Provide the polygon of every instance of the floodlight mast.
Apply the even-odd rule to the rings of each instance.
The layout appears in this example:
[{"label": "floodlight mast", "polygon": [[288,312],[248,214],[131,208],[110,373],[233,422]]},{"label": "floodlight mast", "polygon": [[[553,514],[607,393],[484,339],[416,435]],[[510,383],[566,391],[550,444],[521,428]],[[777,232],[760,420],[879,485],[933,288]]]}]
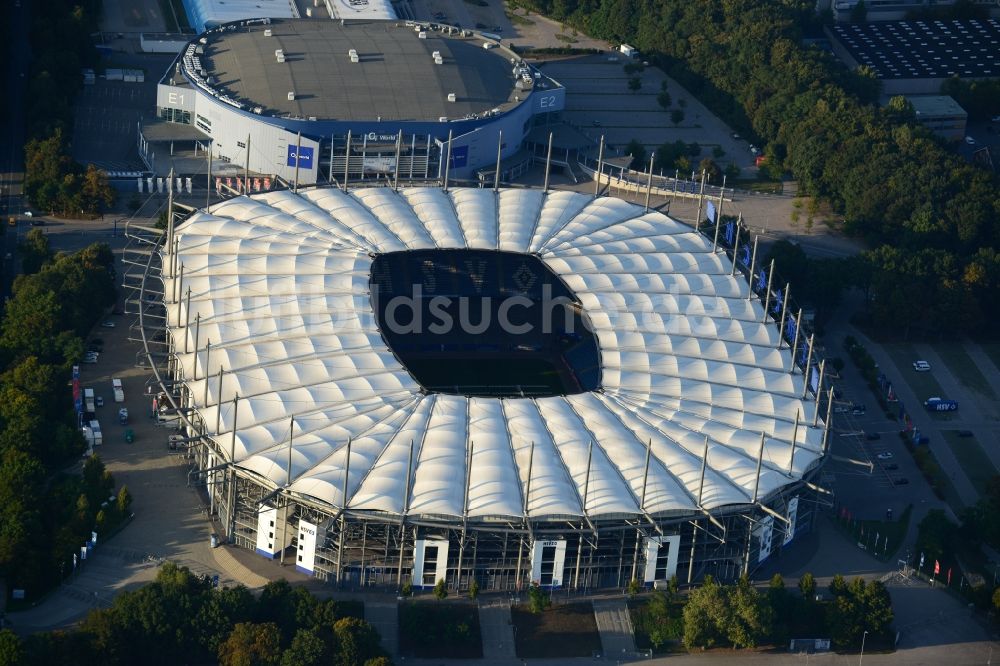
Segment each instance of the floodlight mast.
[{"label": "floodlight mast", "polygon": [[602,134],[600,139],[599,150],[597,165],[597,169],[595,175],[594,199],[599,196],[601,187],[601,180],[603,173],[603,158],[605,142],[605,136]]}]

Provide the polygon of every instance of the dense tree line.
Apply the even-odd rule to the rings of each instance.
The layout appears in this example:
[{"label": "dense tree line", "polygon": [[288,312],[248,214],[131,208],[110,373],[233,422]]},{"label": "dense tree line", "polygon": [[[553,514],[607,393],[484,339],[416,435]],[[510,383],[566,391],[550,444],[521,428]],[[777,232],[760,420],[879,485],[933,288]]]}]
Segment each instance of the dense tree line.
[{"label": "dense tree line", "polygon": [[[301,587],[293,587],[283,580],[269,583],[257,598],[244,587],[214,588],[208,579],[195,576],[187,569],[168,562],[161,567],[154,582],[141,588],[118,595],[110,608],[92,611],[75,630],[37,634],[22,641],[8,632],[0,632],[0,664],[48,665],[67,664],[110,666],[133,664],[221,664],[225,666],[387,666],[390,662],[381,648],[377,631],[357,615],[357,604],[318,599]],[[16,661],[3,661],[5,652],[16,656]]]},{"label": "dense tree line", "polygon": [[28,140],[25,146],[25,193],[33,205],[44,211],[69,216],[96,215],[114,203],[114,192],[108,183],[106,174],[92,165],[84,166],[76,163],[70,156],[68,137],[72,130],[73,104],[82,85],[81,68],[98,66],[98,55],[89,35],[97,32],[102,0],[49,0],[43,9],[37,6],[32,13],[30,33],[33,57],[25,100],[26,134]]},{"label": "dense tree line", "polygon": [[839,575],[834,577],[829,586],[827,598],[817,600],[815,580],[811,574],[805,573],[799,582],[798,590],[789,591],[779,573],[774,576],[766,590],[755,588],[745,576],[733,585],[721,585],[709,576],[685,598],[679,595],[675,583],[662,591],[656,591],[637,615],[637,629],[645,635],[654,649],[660,649],[672,642],[680,642],[690,650],[724,646],[739,648],[752,648],[767,644],[785,645],[790,638],[831,638],[836,648],[855,648],[866,630],[873,639],[889,637],[893,616],[889,594],[880,581],[865,582],[861,577],[849,582]]},{"label": "dense tree line", "polygon": [[[817,26],[813,1],[736,0],[693,2],[681,0],[530,0],[532,8],[572,24],[597,37],[636,45],[743,133],[762,139],[769,169],[790,171],[803,191],[827,199],[844,218],[844,231],[867,239],[876,249],[864,256],[872,272],[875,324],[886,328],[909,327],[925,332],[976,331],[1000,305],[1000,186],[996,176],[966,162],[926,130],[889,108],[881,109],[873,103],[880,87],[869,71],[850,72],[822,49],[802,46],[803,29]],[[1000,98],[993,97],[991,114],[1000,113]]]},{"label": "dense tree line", "polygon": [[96,527],[109,528],[127,514],[129,499],[126,492],[111,502],[115,483],[96,457],[87,462],[82,476],[58,473],[85,450],[68,387],[72,366],[83,355],[83,337],[115,298],[111,250],[98,243],[76,253],[52,256],[43,235],[30,232],[22,248],[26,257],[25,268],[36,272],[18,276],[0,323],[0,575],[7,580],[8,595],[13,588],[25,589],[30,600],[71,570],[71,558]]}]

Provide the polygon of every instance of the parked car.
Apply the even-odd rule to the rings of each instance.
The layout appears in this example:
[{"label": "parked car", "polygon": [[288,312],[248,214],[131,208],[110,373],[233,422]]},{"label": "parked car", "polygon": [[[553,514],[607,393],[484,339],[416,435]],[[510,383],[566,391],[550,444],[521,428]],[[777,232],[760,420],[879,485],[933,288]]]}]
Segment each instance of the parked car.
[{"label": "parked car", "polygon": [[918,360],[913,362],[913,368],[915,371],[922,372],[930,371],[931,367],[927,361],[922,360]]},{"label": "parked car", "polygon": [[101,327],[108,328],[115,328],[116,326],[115,322],[109,321],[105,321],[100,324]]},{"label": "parked car", "polygon": [[882,460],[888,460],[893,458],[894,454],[890,452],[886,451],[876,455],[877,459]]},{"label": "parked car", "polygon": [[898,470],[899,468],[898,464],[892,463],[890,463],[883,466],[883,469],[890,471]]},{"label": "parked car", "polygon": [[893,484],[896,485],[907,485],[909,482],[908,478],[904,477],[895,477],[893,480]]},{"label": "parked car", "polygon": [[972,137],[970,136],[966,136],[965,139],[965,143],[969,145],[974,145],[976,144],[976,140]]},{"label": "parked car", "polygon": [[102,396],[97,396],[96,395],[95,400],[96,407],[100,408],[104,406],[104,400]]},{"label": "parked car", "polygon": [[866,439],[870,441],[874,441],[882,439],[880,433],[876,432],[868,432],[870,433],[866,433]]},{"label": "parked car", "polygon": [[860,416],[866,414],[866,409],[865,405],[854,405],[851,411],[852,415],[856,416]]}]

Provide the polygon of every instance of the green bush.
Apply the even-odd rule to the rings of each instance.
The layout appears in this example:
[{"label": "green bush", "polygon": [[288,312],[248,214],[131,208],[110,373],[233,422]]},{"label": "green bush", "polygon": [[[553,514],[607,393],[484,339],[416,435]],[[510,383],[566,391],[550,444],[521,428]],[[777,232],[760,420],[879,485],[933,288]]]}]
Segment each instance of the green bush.
[{"label": "green bush", "polygon": [[542,612],[551,605],[551,601],[549,593],[540,587],[537,583],[533,582],[528,589],[528,608],[531,613],[537,614]]},{"label": "green bush", "polygon": [[444,579],[439,579],[435,585],[432,592],[433,595],[436,599],[441,600],[445,599],[448,595],[448,590]]}]

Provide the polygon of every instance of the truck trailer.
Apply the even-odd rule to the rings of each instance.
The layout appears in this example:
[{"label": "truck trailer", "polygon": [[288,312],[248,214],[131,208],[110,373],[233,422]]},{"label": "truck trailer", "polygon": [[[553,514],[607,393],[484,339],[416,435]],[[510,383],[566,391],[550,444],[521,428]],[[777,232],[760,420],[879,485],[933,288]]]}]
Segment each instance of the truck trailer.
[{"label": "truck trailer", "polygon": [[116,403],[124,403],[124,394],[123,389],[122,380],[117,378],[113,378],[112,381],[114,395],[114,399]]}]

